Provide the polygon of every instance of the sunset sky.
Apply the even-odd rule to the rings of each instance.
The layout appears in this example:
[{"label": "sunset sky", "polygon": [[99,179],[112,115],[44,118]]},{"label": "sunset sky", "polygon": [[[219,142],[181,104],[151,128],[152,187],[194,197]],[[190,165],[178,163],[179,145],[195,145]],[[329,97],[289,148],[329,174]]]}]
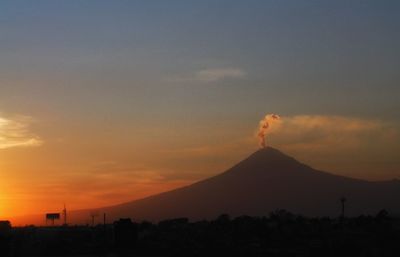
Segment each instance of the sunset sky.
[{"label": "sunset sky", "polygon": [[54,0],[20,1],[9,0],[0,2],[0,218],[60,210],[65,202],[69,209],[105,206],[139,198],[181,186],[220,173],[259,148],[256,136],[258,122],[268,113],[277,113],[283,118],[268,131],[267,143],[316,168],[341,175],[372,180],[400,179],[400,1],[227,1],[96,1]]}]

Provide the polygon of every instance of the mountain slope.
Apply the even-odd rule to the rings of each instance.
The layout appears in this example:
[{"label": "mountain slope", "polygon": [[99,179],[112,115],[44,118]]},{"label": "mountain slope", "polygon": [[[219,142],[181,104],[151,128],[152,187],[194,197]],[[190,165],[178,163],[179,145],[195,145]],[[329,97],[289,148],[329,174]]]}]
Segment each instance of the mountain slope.
[{"label": "mountain slope", "polygon": [[344,196],[349,200],[346,204],[346,213],[350,215],[373,214],[384,208],[392,212],[399,212],[400,205],[397,201],[400,196],[400,183],[396,181],[372,182],[338,176],[315,170],[303,164],[273,148],[269,147],[259,150],[225,172],[216,176],[185,187],[139,200],[99,210],[106,213],[110,219],[116,219],[120,217],[131,217],[135,219],[157,220],[180,217],[188,217],[192,219],[214,218],[224,212],[234,216],[239,215],[265,215],[276,209],[285,209],[292,212],[309,216],[337,216],[340,212],[340,205],[339,198]]}]

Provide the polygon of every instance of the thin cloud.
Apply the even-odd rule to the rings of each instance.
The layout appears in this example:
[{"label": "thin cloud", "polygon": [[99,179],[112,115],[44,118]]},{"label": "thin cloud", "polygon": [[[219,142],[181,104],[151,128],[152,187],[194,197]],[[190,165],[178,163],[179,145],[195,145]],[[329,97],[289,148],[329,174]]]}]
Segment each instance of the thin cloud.
[{"label": "thin cloud", "polygon": [[[165,175],[163,170],[152,170],[148,169],[140,170],[125,168],[121,169],[122,165],[116,165],[114,170],[110,165],[109,169],[97,173],[85,172],[73,172],[59,176],[48,177],[40,182],[30,186],[29,192],[22,187],[19,190],[19,195],[28,197],[34,200],[51,199],[55,202],[60,198],[70,202],[72,194],[76,208],[86,208],[90,202],[90,207],[96,207],[109,205],[138,199],[162,192],[170,190],[193,183],[193,180],[184,179],[177,177],[169,177]],[[36,194],[30,195],[33,190]],[[49,196],[48,192],[53,192]]]},{"label": "thin cloud", "polygon": [[194,79],[200,81],[209,82],[213,82],[226,79],[241,79],[245,77],[247,73],[240,69],[234,68],[222,68],[220,69],[209,69],[201,70],[195,73]]},{"label": "thin cloud", "polygon": [[43,143],[41,139],[36,135],[32,133],[29,129],[29,127],[32,122],[33,121],[31,117],[23,116],[19,116],[14,118],[10,118],[0,117],[0,149],[4,149],[18,147],[28,147],[39,146]]},{"label": "thin cloud", "polygon": [[305,150],[326,150],[351,149],[358,148],[370,142],[374,142],[378,144],[388,143],[386,138],[396,136],[393,134],[394,128],[392,124],[378,120],[374,120],[346,117],[339,116],[301,115],[299,116],[285,117],[273,127],[271,129],[270,133],[275,135],[270,139],[286,148],[295,148]]},{"label": "thin cloud", "polygon": [[316,115],[301,115],[297,116],[283,116],[280,122],[276,123],[269,132],[268,145],[276,147],[293,156],[297,159],[318,169],[325,170],[341,175],[377,180],[394,178],[398,176],[400,154],[400,124],[394,122],[382,120],[378,118],[374,119],[369,119],[352,117]]},{"label": "thin cloud", "polygon": [[211,69],[203,69],[195,72],[188,76],[184,76],[171,79],[170,80],[170,81],[177,82],[199,82],[208,83],[220,81],[228,79],[241,79],[245,78],[247,74],[244,70],[237,68],[215,68]]}]

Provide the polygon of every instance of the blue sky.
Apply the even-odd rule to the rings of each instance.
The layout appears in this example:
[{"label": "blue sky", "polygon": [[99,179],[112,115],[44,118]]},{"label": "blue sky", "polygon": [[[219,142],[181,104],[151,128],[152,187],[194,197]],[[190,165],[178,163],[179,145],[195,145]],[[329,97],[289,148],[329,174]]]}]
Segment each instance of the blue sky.
[{"label": "blue sky", "polygon": [[[369,116],[382,115],[389,118],[396,118],[399,74],[399,5],[397,1],[166,1],[6,1],[1,3],[1,32],[0,50],[2,54],[0,65],[3,81],[22,81],[18,85],[2,85],[3,104],[10,96],[25,99],[24,95],[35,96],[35,91],[40,90],[46,99],[56,101],[63,110],[71,98],[97,106],[96,101],[104,101],[103,96],[119,99],[135,94],[143,99],[144,103],[138,102],[133,106],[159,109],[189,107],[201,113],[205,102],[227,114],[233,109],[245,116],[261,108],[280,110],[285,114],[311,112]],[[187,76],[200,70],[231,67],[245,71],[247,75],[245,79],[209,85],[197,85],[196,80],[183,83],[170,83],[169,78]],[[67,98],[65,104],[57,98],[61,95]],[[239,97],[243,101],[243,106],[235,105]],[[122,108],[116,104],[116,113]],[[31,81],[40,86],[29,85]],[[92,94],[100,95],[91,99]],[[205,114],[210,113],[206,106]]]},{"label": "blue sky", "polygon": [[[188,183],[222,171],[257,148],[257,143],[252,141],[259,120],[267,113],[279,113],[285,121],[271,143],[318,168],[329,170],[339,174],[372,179],[390,179],[399,175],[399,144],[400,74],[400,1],[106,1],[38,1],[0,1],[0,119],[5,124],[0,132],[0,169],[11,170],[2,177],[4,182],[22,187],[40,174],[48,172],[56,175],[49,180],[40,181],[45,186],[57,182],[68,196],[72,189],[66,185],[82,181],[82,174],[100,179],[96,166],[108,167],[109,171],[125,169],[137,175],[138,165],[153,178],[165,178],[165,183]],[[120,192],[124,199],[130,199],[131,192]],[[11,196],[25,195],[25,191],[9,193]],[[115,177],[116,185],[126,177]],[[98,200],[97,205],[109,204]],[[339,129],[331,129],[338,122]]]}]

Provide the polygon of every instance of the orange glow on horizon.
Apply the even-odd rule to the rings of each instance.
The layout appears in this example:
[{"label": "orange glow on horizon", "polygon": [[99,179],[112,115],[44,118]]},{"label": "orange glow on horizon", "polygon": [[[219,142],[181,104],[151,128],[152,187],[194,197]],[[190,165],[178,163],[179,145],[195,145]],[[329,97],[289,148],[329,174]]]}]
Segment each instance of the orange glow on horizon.
[{"label": "orange glow on horizon", "polygon": [[[224,171],[256,150],[254,134],[254,121],[245,126],[241,122],[236,123],[237,130],[226,130],[225,126],[216,125],[207,129],[201,129],[194,137],[192,131],[175,128],[161,128],[154,126],[147,129],[139,128],[130,124],[128,129],[117,124],[108,131],[103,131],[91,126],[76,128],[76,123],[57,132],[44,129],[39,134],[43,144],[29,147],[23,146],[0,149],[0,219],[62,210],[64,202],[69,210],[74,210],[109,206],[138,199],[193,183]],[[394,179],[398,174],[398,165],[392,161],[398,159],[399,147],[397,143],[399,136],[397,124],[366,119],[335,116],[322,116],[302,115],[300,116],[287,116],[281,121],[270,127],[268,133],[275,133],[270,139],[271,145],[305,163],[322,170],[333,172],[339,175],[375,180]],[[352,162],[348,163],[348,156],[352,156]],[[385,149],[385,155],[381,154],[381,149]],[[146,138],[142,135],[151,135]]]},{"label": "orange glow on horizon", "polygon": [[[3,211],[0,219],[5,219],[10,220],[13,225],[20,226],[31,224],[36,224],[43,225],[42,220],[37,220],[37,218],[32,218],[32,216],[41,216],[48,212],[61,212],[63,208],[63,201],[60,199],[53,202],[48,202],[43,199],[43,201],[31,201],[28,199],[21,200],[13,205],[11,205],[4,201],[0,202],[2,210]],[[177,182],[165,183],[156,183],[152,185],[142,187],[137,193],[130,195],[121,195],[119,200],[114,199],[107,201],[101,201],[93,202],[89,205],[84,199],[80,199],[79,202],[72,196],[64,200],[66,201],[68,211],[88,209],[94,208],[105,207],[142,198],[167,191],[190,184],[188,181],[175,181]]]}]

